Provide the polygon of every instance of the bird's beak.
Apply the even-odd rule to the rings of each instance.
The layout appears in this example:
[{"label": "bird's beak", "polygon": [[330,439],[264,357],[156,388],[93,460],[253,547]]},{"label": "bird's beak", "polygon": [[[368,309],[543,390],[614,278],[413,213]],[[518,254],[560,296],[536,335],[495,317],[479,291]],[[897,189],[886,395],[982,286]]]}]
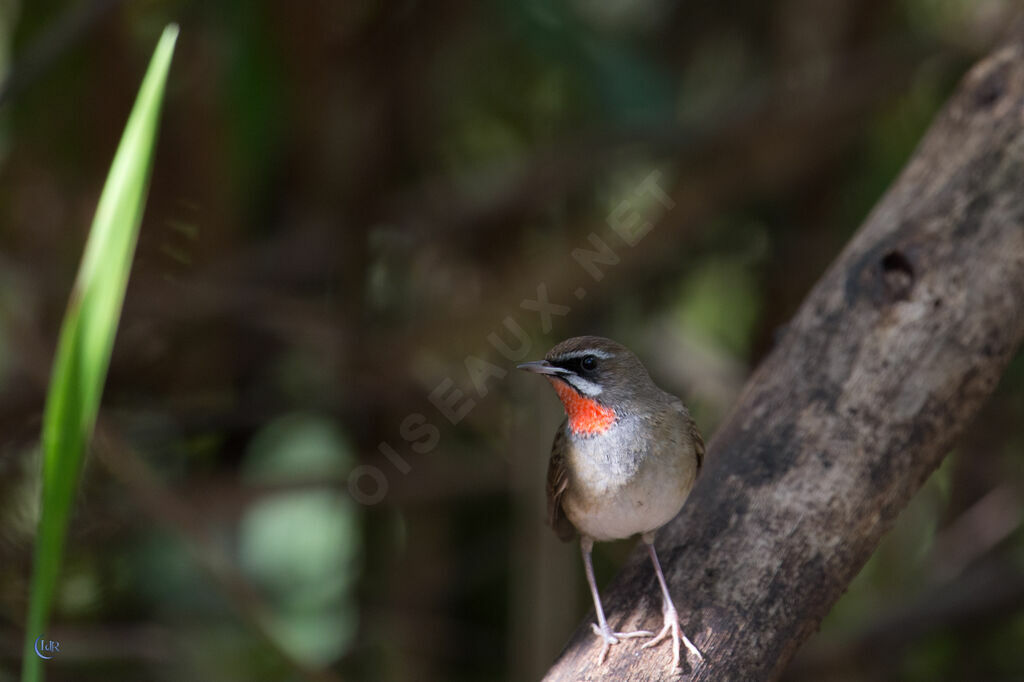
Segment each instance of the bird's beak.
[{"label": "bird's beak", "polygon": [[563,376],[568,373],[566,370],[553,365],[546,360],[529,362],[517,365],[518,369],[534,373],[545,375]]}]

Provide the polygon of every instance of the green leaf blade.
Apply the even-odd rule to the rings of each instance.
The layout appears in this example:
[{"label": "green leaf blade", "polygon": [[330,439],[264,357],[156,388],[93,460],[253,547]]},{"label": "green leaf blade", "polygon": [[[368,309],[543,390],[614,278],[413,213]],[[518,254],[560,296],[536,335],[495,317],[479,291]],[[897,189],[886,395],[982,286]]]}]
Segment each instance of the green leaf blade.
[{"label": "green leaf blade", "polygon": [[31,583],[22,672],[22,682],[42,681],[42,660],[35,653],[35,638],[44,635],[59,574],[64,544],[84,453],[91,437],[98,411],[145,204],[160,113],[178,28],[173,24],[166,27],[152,57],[104,185],[62,326],[46,403],[42,433],[42,500]]}]

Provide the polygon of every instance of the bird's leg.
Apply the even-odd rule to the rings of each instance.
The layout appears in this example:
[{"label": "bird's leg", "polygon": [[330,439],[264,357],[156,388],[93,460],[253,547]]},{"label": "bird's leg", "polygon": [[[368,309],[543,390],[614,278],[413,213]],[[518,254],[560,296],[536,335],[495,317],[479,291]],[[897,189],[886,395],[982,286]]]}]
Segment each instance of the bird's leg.
[{"label": "bird's leg", "polygon": [[597,587],[593,569],[591,556],[593,544],[593,539],[582,535],[581,540],[581,549],[587,578],[592,595],[598,619],[598,624],[592,624],[593,631],[603,639],[603,646],[599,658],[599,665],[604,663],[611,645],[618,643],[619,638],[650,637],[655,635],[651,631],[622,632],[612,632],[607,623]]},{"label": "bird's leg", "polygon": [[657,636],[641,648],[647,648],[655,646],[671,634],[673,645],[673,654],[672,669],[680,668],[680,642],[684,643],[691,653],[703,661],[703,655],[682,631],[679,622],[677,612],[669,592],[667,585],[654,545],[654,533],[649,533],[642,536],[643,541],[647,546],[661,589],[663,598],[664,627]]}]

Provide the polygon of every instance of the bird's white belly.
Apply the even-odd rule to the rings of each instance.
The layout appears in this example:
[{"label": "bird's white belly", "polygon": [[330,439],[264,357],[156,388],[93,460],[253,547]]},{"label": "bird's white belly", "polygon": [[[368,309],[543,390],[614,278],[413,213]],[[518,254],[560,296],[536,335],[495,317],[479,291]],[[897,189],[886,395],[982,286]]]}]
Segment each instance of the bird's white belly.
[{"label": "bird's white belly", "polygon": [[685,498],[680,495],[654,495],[632,494],[626,490],[612,496],[598,507],[589,509],[571,504],[566,509],[567,516],[580,533],[599,541],[607,541],[626,538],[638,534],[656,530],[673,518],[679,511]]},{"label": "bird's white belly", "polygon": [[[692,455],[683,452],[653,467],[643,451],[629,451],[633,443],[619,442],[614,450],[609,450],[607,441],[598,447],[589,447],[589,441],[576,441],[570,469],[570,483],[562,506],[566,515],[580,533],[600,541],[620,539],[655,530],[669,521],[679,512],[693,483],[696,473],[695,462],[688,462]],[[607,456],[614,451],[616,456]]]}]

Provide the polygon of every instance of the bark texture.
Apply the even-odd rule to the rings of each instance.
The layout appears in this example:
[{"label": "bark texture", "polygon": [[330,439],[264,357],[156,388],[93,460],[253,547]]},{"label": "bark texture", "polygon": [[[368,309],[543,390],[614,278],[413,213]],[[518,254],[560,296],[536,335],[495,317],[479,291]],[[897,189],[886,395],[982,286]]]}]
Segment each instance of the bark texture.
[{"label": "bark texture", "polygon": [[[997,382],[1024,337],[1024,39],[1017,39],[973,68],[929,130],[904,171],[810,294],[745,388],[737,406],[710,443],[705,470],[680,515],[659,534],[657,544],[685,631],[706,656],[704,662],[688,661],[686,673],[692,680],[765,680],[777,678],[797,648],[815,630],[915,492],[943,458]],[[669,678],[670,646],[641,652],[637,639],[614,645],[604,667],[596,665],[600,645],[586,619],[547,675],[548,680],[608,679],[641,680]],[[624,571],[602,592],[609,620],[615,630],[661,629],[658,585],[646,557],[637,551]]]}]

